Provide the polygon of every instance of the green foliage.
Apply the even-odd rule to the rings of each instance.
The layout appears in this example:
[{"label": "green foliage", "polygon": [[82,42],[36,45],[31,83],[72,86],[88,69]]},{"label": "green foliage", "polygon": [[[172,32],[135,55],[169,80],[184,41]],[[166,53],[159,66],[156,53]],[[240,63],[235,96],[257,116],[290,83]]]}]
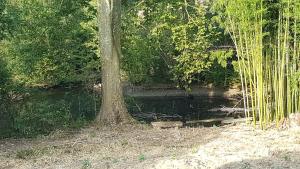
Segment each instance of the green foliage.
[{"label": "green foliage", "polygon": [[0,57],[0,89],[1,91],[1,86],[2,86],[8,82],[9,78],[9,73],[7,69],[6,70],[6,65],[2,59]]},{"label": "green foliage", "polygon": [[3,54],[1,50],[1,41],[7,37],[13,25],[11,24],[12,20],[8,14],[7,16],[6,7],[7,2],[6,0],[2,0],[0,3],[0,99],[2,95],[2,94],[7,91],[5,89],[10,77],[10,74],[7,68],[7,65],[5,61],[2,56]]},{"label": "green foliage", "polygon": [[210,59],[212,63],[212,64],[209,69],[205,71],[202,73],[203,79],[201,79],[203,83],[209,83],[214,84],[218,86],[222,86],[227,87],[232,85],[236,83],[238,83],[238,74],[235,70],[238,68],[234,67],[234,63],[235,61],[233,60],[234,52],[231,50],[219,50],[211,51],[210,54]]},{"label": "green foliage", "polygon": [[[155,82],[162,81],[162,80],[169,81],[168,65],[166,64],[165,59],[163,55],[161,55],[160,51],[157,47],[150,32],[151,27],[153,22],[150,18],[146,18],[142,17],[144,8],[148,8],[146,3],[138,3],[133,1],[123,5],[122,31],[123,29],[122,46],[122,51],[124,56],[122,59],[122,68],[125,72],[128,77],[128,80],[133,83],[136,84]],[[137,14],[140,13],[140,15]]]},{"label": "green foliage", "polygon": [[1,0],[0,3],[0,40],[4,39],[7,35],[9,31],[10,22],[12,21],[6,13],[6,8],[7,0]]},{"label": "green foliage", "polygon": [[[182,87],[186,87],[193,82],[197,81],[200,73],[200,77],[206,76],[206,79],[211,78],[206,73],[211,67],[222,60],[226,62],[225,58],[216,58],[217,55],[212,56],[210,50],[211,47],[220,43],[219,39],[223,40],[221,34],[222,30],[215,21],[214,16],[215,14],[210,11],[211,4],[205,2],[204,4],[189,0],[185,1],[162,1],[153,0],[149,1],[131,1],[124,3],[124,11],[123,28],[124,32],[123,43],[123,68],[129,77],[130,81],[135,83],[151,81],[155,77],[159,78],[161,82],[163,78],[176,83]],[[219,60],[215,64],[215,59]]]},{"label": "green foliage", "polygon": [[142,162],[146,160],[146,158],[144,154],[140,154],[138,158],[140,162]]},{"label": "green foliage", "polygon": [[[192,3],[184,2],[186,3],[178,2],[171,6],[166,6],[166,13],[161,17],[167,18],[167,22],[162,23],[162,27],[158,26],[153,32],[155,34],[160,35],[164,34],[165,36],[170,34],[172,46],[174,46],[175,51],[172,51],[172,57],[176,63],[172,67],[172,72],[174,80],[180,83],[189,84],[193,81],[193,75],[201,72],[211,66],[211,62],[209,62],[209,58],[208,49],[211,45],[210,37],[211,35],[208,29],[208,23],[205,17],[205,10],[203,6],[199,4],[193,5]],[[181,18],[180,20],[177,18]]]},{"label": "green foliage", "polygon": [[63,102],[62,102],[54,104],[43,103],[45,102],[38,104],[28,104],[22,107],[19,111],[15,116],[14,123],[14,129],[18,135],[26,137],[32,137],[41,134],[48,134],[52,131],[56,129],[62,129],[67,127],[70,125],[71,119],[70,109],[68,105],[67,105]]},{"label": "green foliage", "polygon": [[62,89],[51,90],[23,89],[19,87],[10,87],[6,97],[0,98],[0,138],[13,137],[35,137],[39,135],[46,135],[56,130],[62,130],[77,129],[86,125],[89,121],[93,120],[97,112],[99,112],[100,106],[100,100],[99,94],[80,89],[65,91],[68,89],[60,90]]},{"label": "green foliage", "polygon": [[[48,86],[99,79],[100,69],[98,45],[96,0],[62,0],[22,0],[20,1],[1,1],[0,8],[2,40],[0,48],[1,52],[1,57],[7,64],[8,71],[12,74],[13,82],[33,86],[37,85]],[[215,20],[215,14],[210,10],[211,2],[200,3],[192,0],[183,1],[179,0],[157,1],[159,0],[141,1],[122,1],[123,10],[122,21],[122,50],[123,54],[121,66],[125,76],[129,81],[135,84],[150,83],[168,83],[173,81],[184,88],[193,82],[200,81],[199,76],[214,82],[207,73],[216,64],[209,50],[213,46],[229,42],[222,34],[222,30]]]},{"label": "green foliage", "polygon": [[71,128],[76,129],[80,128],[86,124],[86,119],[83,117],[74,118],[70,112],[70,105],[62,101],[57,103],[53,104],[46,102],[37,103],[33,104],[27,104],[20,108],[18,112],[14,116],[14,122],[13,131],[15,136],[20,137],[34,137],[40,135],[46,135],[56,130],[63,129],[67,129]]},{"label": "green foliage", "polygon": [[14,21],[19,25],[13,32],[11,37],[3,42],[4,54],[10,70],[13,74],[16,81],[28,84],[44,84],[50,86],[73,81],[81,81],[89,77],[86,73],[90,75],[99,71],[99,64],[93,64],[98,61],[95,48],[88,43],[94,40],[95,28],[85,26],[92,22],[95,11],[89,4],[87,0],[81,1],[69,1],[53,0],[49,1],[43,0],[31,0],[29,1],[19,1],[7,3],[7,15],[16,16]]}]

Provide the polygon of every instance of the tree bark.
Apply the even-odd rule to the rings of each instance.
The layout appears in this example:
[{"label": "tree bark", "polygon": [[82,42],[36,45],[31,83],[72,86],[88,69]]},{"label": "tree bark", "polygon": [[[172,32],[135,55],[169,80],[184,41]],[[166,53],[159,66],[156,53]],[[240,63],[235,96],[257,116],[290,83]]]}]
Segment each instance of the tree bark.
[{"label": "tree bark", "polygon": [[125,123],[129,122],[131,118],[128,113],[124,100],[120,77],[120,64],[121,50],[120,39],[121,27],[120,23],[121,19],[121,0],[98,0],[99,6],[99,26],[100,48],[101,59],[102,63],[102,103],[100,112],[96,119],[99,122],[106,124],[114,124]]}]

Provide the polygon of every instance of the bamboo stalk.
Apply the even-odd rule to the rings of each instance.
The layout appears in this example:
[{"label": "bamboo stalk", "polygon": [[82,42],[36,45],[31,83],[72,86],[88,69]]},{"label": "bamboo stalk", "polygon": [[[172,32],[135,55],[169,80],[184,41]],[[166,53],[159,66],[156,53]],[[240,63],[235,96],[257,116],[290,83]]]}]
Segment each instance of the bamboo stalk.
[{"label": "bamboo stalk", "polygon": [[[238,0],[220,0],[222,7],[224,7],[226,12],[226,16],[229,21],[225,23],[233,39],[237,49],[239,69],[244,101],[245,113],[249,118],[250,114],[247,110],[253,109],[252,116],[255,117],[258,113],[260,127],[265,128],[274,120],[278,127],[284,118],[288,117],[290,113],[296,112],[300,110],[300,85],[299,81],[295,80],[295,74],[300,74],[299,62],[300,54],[300,44],[298,39],[300,14],[300,2],[297,0],[282,0],[277,4],[281,6],[278,10],[279,15],[277,22],[277,33],[272,30],[265,29],[265,23],[269,22],[265,17],[265,13],[269,9],[263,5],[267,1],[259,0],[246,1]],[[269,40],[265,40],[264,35],[270,36]],[[256,118],[254,118],[254,124],[256,124]]]}]

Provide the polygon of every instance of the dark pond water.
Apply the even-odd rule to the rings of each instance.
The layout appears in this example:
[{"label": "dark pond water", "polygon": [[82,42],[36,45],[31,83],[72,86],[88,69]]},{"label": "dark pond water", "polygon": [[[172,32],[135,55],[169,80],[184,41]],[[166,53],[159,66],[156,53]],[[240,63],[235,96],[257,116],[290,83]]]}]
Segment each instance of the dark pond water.
[{"label": "dark pond water", "polygon": [[229,107],[234,106],[235,102],[224,98],[219,98],[197,97],[139,97],[137,98],[131,98],[132,102],[128,105],[128,109],[131,111],[132,115],[141,121],[149,122],[157,120],[175,120],[179,119],[184,121],[191,120],[199,120],[213,118],[224,117],[226,114],[223,112],[215,112],[209,111],[210,109],[224,106]]},{"label": "dark pond water", "polygon": [[[56,89],[54,90],[42,90],[31,93],[30,96],[20,101],[6,101],[2,100],[0,104],[0,135],[9,135],[10,132],[16,131],[25,133],[36,132],[42,132],[43,130],[34,131],[44,127],[44,123],[48,122],[45,128],[50,126],[50,130],[60,125],[67,125],[62,123],[69,120],[74,121],[78,119],[93,120],[100,109],[101,96],[96,92],[80,89]],[[126,98],[127,107],[130,113],[138,120],[148,123],[157,120],[198,120],[225,116],[224,112],[213,112],[207,111],[210,109],[223,106],[233,106],[236,102],[220,97],[216,98],[200,97],[127,97]],[[18,131],[24,128],[27,129],[23,131]]]}]

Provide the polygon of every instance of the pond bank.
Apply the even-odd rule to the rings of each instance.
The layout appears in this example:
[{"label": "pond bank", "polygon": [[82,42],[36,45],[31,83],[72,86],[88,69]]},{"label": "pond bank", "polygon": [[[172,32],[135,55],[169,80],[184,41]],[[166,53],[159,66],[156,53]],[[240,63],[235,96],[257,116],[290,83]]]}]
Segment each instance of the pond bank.
[{"label": "pond bank", "polygon": [[159,85],[150,87],[144,86],[138,86],[124,85],[124,94],[129,96],[136,97],[153,97],[157,96],[161,97],[166,96],[178,96],[176,97],[183,96],[196,96],[211,97],[215,97],[234,98],[240,96],[241,96],[241,91],[237,88],[220,88],[214,87],[198,86],[194,86],[188,91],[181,89],[176,88],[172,86],[164,85]]}]

